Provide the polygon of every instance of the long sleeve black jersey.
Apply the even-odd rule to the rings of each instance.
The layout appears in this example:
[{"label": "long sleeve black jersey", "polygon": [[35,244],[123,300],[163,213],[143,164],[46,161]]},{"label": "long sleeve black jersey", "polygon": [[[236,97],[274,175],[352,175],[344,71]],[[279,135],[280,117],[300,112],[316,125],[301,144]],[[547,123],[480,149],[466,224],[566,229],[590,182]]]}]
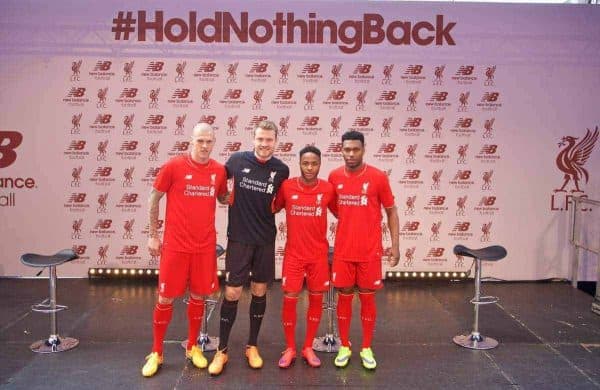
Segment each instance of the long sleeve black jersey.
[{"label": "long sleeve black jersey", "polygon": [[252,245],[263,245],[274,242],[276,235],[275,219],[271,206],[273,200],[283,181],[289,177],[289,167],[278,158],[272,157],[265,163],[259,162],[251,151],[233,153],[225,165],[229,179],[233,178],[234,184],[232,203],[229,207],[228,220],[228,239]]}]

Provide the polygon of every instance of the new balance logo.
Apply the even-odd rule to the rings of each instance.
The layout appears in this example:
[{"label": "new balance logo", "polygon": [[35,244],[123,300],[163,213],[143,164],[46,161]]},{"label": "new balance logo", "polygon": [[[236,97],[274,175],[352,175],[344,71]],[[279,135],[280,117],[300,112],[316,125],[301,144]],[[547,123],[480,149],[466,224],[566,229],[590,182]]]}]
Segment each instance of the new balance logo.
[{"label": "new balance logo", "polygon": [[319,117],[317,116],[306,116],[303,121],[301,126],[309,127],[313,127],[317,126],[319,121]]},{"label": "new balance logo", "polygon": [[199,72],[208,73],[213,73],[216,67],[216,63],[212,62],[203,62],[198,69]]},{"label": "new balance logo", "polygon": [[264,73],[266,72],[268,67],[268,63],[254,63],[251,68],[250,71],[250,73]]},{"label": "new balance logo", "polygon": [[71,150],[80,151],[84,149],[86,145],[86,141],[82,140],[73,140],[69,145],[68,150]]},{"label": "new balance logo", "polygon": [[187,151],[190,143],[188,142],[190,141],[176,141],[171,150],[173,152],[183,152]]},{"label": "new balance logo", "polygon": [[306,64],[303,68],[302,73],[305,73],[314,74],[318,72],[321,64],[315,63],[311,64]]},{"label": "new balance logo", "polygon": [[164,62],[155,61],[151,61],[146,68],[146,72],[158,72],[162,71],[164,66]]},{"label": "new balance logo", "polygon": [[150,115],[147,119],[145,123],[147,125],[158,125],[162,124],[164,117],[164,115],[163,115],[157,114],[159,115]]},{"label": "new balance logo", "polygon": [[88,194],[84,193],[72,193],[68,199],[68,203],[81,203],[85,202],[86,196]]},{"label": "new balance logo", "polygon": [[474,70],[474,66],[470,65],[468,66],[460,66],[456,73],[456,76],[468,76],[472,75]]},{"label": "new balance logo", "polygon": [[294,90],[279,90],[279,91],[276,96],[276,99],[281,100],[291,100],[293,96]]},{"label": "new balance logo", "polygon": [[409,65],[405,71],[404,74],[407,75],[417,75],[421,74],[423,67],[423,65]]},{"label": "new balance logo", "polygon": [[67,97],[78,98],[82,98],[85,94],[86,88],[81,87],[77,88],[76,87],[72,87],[69,92],[67,96]]},{"label": "new balance logo", "polygon": [[457,222],[454,227],[453,230],[454,231],[462,232],[466,232],[468,231],[470,226],[470,222]]},{"label": "new balance logo", "polygon": [[369,126],[371,118],[369,117],[356,117],[355,122],[354,120],[353,126],[361,127],[365,127]]},{"label": "new balance logo", "polygon": [[422,118],[418,117],[410,117],[406,120],[405,125],[405,127],[417,128],[421,124]]},{"label": "new balance logo", "polygon": [[432,196],[429,201],[428,204],[432,206],[443,206],[445,202],[446,197],[444,196]]},{"label": "new balance logo", "polygon": [[93,176],[96,177],[108,177],[111,175],[112,171],[112,167],[107,167],[98,167],[94,173]]},{"label": "new balance logo", "polygon": [[420,225],[420,222],[418,221],[407,221],[403,227],[402,230],[405,231],[417,231]]},{"label": "new balance logo", "polygon": [[227,142],[224,148],[224,152],[236,152],[240,150],[242,144],[240,143],[242,142]]},{"label": "new balance logo", "polygon": [[106,72],[110,70],[112,62],[110,61],[98,61],[95,66],[94,69],[95,72],[99,71]]},{"label": "new balance logo", "polygon": [[124,88],[120,95],[120,98],[131,99],[135,98],[137,95],[138,89],[136,88]]},{"label": "new balance logo", "polygon": [[340,143],[330,143],[328,147],[327,152],[332,153],[341,153],[342,149],[342,144]]},{"label": "new balance logo", "polygon": [[121,204],[128,203],[126,204],[131,204],[136,202],[138,197],[138,194],[136,193],[125,193],[122,197],[120,201]]},{"label": "new balance logo", "polygon": [[172,99],[186,99],[189,97],[190,89],[179,89],[179,88],[175,90],[172,95]]},{"label": "new balance logo", "polygon": [[369,64],[358,64],[355,69],[354,68],[353,74],[369,74],[372,66]]},{"label": "new balance logo", "polygon": [[404,175],[403,178],[403,179],[410,180],[415,180],[419,179],[421,171],[419,170],[407,170]]},{"label": "new balance logo", "polygon": [[112,220],[110,219],[99,219],[96,224],[94,228],[94,230],[107,230],[111,228],[112,224]]},{"label": "new balance logo", "polygon": [[134,151],[137,149],[138,141],[125,141],[121,144],[120,149],[122,151]]},{"label": "new balance logo", "polygon": [[120,255],[125,256],[131,256],[136,255],[138,250],[138,246],[134,245],[127,245],[123,247],[120,253]]},{"label": "new balance logo", "polygon": [[444,253],[444,248],[438,247],[436,248],[431,248],[428,253],[427,257],[442,257]]}]

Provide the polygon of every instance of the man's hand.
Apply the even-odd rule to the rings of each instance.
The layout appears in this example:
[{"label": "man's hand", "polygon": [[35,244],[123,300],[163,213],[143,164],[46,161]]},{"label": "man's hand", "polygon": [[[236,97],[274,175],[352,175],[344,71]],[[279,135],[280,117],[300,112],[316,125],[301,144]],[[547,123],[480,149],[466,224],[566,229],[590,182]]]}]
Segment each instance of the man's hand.
[{"label": "man's hand", "polygon": [[399,262],[400,258],[399,248],[397,247],[392,247],[390,253],[387,260],[389,265],[394,268]]},{"label": "man's hand", "polygon": [[160,239],[157,237],[149,237],[148,240],[148,248],[151,256],[155,256],[156,257],[160,256],[162,244]]}]

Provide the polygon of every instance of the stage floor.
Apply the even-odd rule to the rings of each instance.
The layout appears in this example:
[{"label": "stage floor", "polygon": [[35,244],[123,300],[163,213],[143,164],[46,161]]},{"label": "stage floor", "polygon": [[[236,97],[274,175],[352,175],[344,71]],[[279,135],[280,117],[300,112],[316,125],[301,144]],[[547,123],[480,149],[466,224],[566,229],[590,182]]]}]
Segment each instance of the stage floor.
[{"label": "stage floor", "polygon": [[[378,314],[373,347],[378,363],[377,371],[368,372],[362,368],[358,356],[360,341],[359,301],[355,298],[351,338],[356,346],[349,367],[337,370],[333,364],[333,354],[319,353],[324,365],[317,370],[299,360],[287,371],[277,368],[277,361],[284,346],[280,321],[281,297],[280,284],[276,283],[270,288],[267,309],[258,345],[266,365],[262,370],[249,369],[243,356],[248,329],[248,293],[243,295],[230,341],[230,360],[223,374],[215,378],[209,376],[206,370],[198,370],[185,360],[180,341],[186,337],[185,305],[177,300],[165,347],[165,364],[154,378],[142,378],[140,371],[144,358],[151,348],[151,315],[155,297],[155,289],[153,283],[91,282],[85,279],[63,279],[58,282],[58,303],[69,305],[69,310],[59,313],[59,334],[79,338],[80,345],[72,351],[49,355],[35,354],[29,350],[29,343],[48,336],[49,320],[47,315],[31,312],[29,307],[47,296],[48,280],[0,279],[0,386],[9,389],[167,389],[228,388],[334,387],[414,389],[587,389],[600,388],[600,317],[589,310],[593,297],[564,283],[484,283],[484,293],[500,296],[500,303],[481,307],[480,329],[482,334],[496,338],[501,343],[495,350],[473,351],[456,346],[452,341],[453,336],[469,332],[472,325],[472,305],[467,302],[473,294],[473,282],[390,282],[377,294]],[[304,314],[308,300],[304,294],[298,306],[299,320],[297,338],[300,345],[304,332]],[[218,328],[218,311],[214,312],[208,332],[215,336]],[[326,321],[322,320],[319,334],[323,333]]]}]

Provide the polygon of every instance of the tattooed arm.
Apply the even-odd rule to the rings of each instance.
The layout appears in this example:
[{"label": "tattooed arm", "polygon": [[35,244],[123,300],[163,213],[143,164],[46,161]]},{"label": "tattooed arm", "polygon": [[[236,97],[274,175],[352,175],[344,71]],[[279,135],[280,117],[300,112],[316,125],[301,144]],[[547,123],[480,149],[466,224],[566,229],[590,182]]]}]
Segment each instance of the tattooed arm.
[{"label": "tattooed arm", "polygon": [[148,200],[149,212],[149,224],[148,243],[148,247],[149,251],[152,256],[159,256],[162,244],[158,232],[159,210],[159,204],[160,200],[164,195],[165,193],[152,189]]}]

